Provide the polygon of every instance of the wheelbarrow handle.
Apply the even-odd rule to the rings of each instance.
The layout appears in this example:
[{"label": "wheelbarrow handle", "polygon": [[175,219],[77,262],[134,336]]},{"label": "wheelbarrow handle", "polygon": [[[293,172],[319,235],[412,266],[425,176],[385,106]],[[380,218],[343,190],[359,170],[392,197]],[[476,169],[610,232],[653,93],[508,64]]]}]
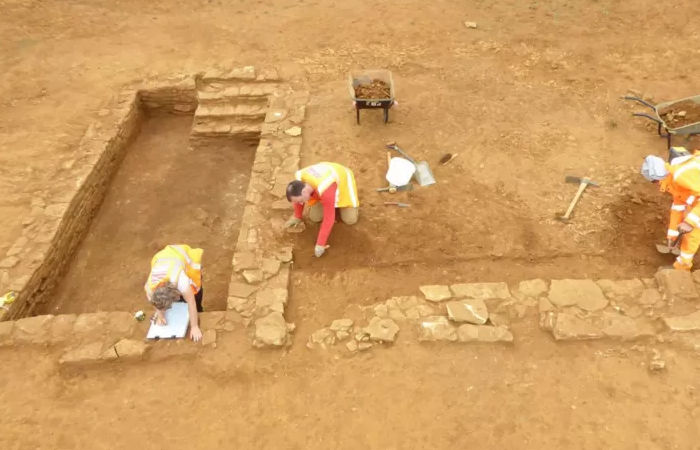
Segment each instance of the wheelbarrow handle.
[{"label": "wheelbarrow handle", "polygon": [[655,122],[660,125],[663,125],[663,122],[657,118],[645,113],[633,113],[633,116],[640,117],[644,117],[649,119]]},{"label": "wheelbarrow handle", "polygon": [[640,98],[633,96],[626,96],[622,98],[625,100],[630,100],[638,102],[654,110],[655,110],[655,106],[651,104]]}]

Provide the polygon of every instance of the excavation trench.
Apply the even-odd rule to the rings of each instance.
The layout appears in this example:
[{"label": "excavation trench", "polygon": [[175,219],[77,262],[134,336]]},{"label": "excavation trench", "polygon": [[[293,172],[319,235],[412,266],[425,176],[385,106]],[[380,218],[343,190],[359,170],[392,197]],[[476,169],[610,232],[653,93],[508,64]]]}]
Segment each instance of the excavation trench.
[{"label": "excavation trench", "polygon": [[204,310],[225,310],[232,256],[239,230],[251,168],[256,148],[235,138],[211,138],[206,140],[190,141],[192,117],[143,112],[139,132],[126,149],[123,161],[114,175],[103,202],[53,294],[47,301],[36,308],[33,314],[59,314],[98,311],[132,311],[147,308],[143,289],[152,255],[167,244],[184,243],[204,249],[203,272],[205,291]]}]

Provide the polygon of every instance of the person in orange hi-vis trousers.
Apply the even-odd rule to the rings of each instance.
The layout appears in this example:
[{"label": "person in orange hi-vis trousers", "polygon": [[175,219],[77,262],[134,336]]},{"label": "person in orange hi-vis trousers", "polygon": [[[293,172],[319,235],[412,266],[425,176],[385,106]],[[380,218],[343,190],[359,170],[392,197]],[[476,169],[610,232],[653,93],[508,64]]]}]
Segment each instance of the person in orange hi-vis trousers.
[{"label": "person in orange hi-vis trousers", "polygon": [[696,150],[692,155],[681,149],[685,155],[672,159],[670,163],[666,163],[662,158],[652,155],[646,156],[640,172],[648,180],[659,185],[660,192],[669,192],[673,198],[670,213],[669,223],[666,235],[669,247],[673,246],[676,240],[680,238],[680,252],[673,265],[674,269],[685,270],[691,270],[693,263],[693,259],[700,245],[700,151]]}]

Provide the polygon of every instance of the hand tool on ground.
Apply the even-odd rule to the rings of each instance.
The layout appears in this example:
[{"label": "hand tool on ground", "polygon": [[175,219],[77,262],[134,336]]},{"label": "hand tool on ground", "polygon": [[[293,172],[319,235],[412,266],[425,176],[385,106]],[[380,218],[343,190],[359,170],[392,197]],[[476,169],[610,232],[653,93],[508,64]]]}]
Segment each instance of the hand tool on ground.
[{"label": "hand tool on ground", "polygon": [[459,155],[456,153],[447,153],[441,157],[440,161],[441,165],[445,165],[457,157]]},{"label": "hand tool on ground", "polygon": [[416,166],[416,171],[413,176],[420,186],[426,186],[437,183],[436,182],[429,165],[426,161],[417,162],[408,155],[394,142],[386,143],[386,148],[394,150],[400,153],[405,158]]},{"label": "hand tool on ground", "polygon": [[409,183],[409,184],[402,186],[397,186],[391,185],[386,187],[376,188],[377,193],[378,192],[387,192],[394,193],[398,191],[408,191],[413,190],[413,185]]},{"label": "hand tool on ground", "polygon": [[410,204],[406,203],[398,202],[384,202],[384,205],[387,206],[409,207],[410,207]]},{"label": "hand tool on ground", "polygon": [[579,188],[569,206],[566,212],[563,216],[559,216],[558,219],[565,222],[569,220],[574,208],[578,202],[587,186],[592,185],[590,186],[599,187],[599,184],[593,181],[586,177],[565,176],[565,182],[570,183],[579,183]]}]

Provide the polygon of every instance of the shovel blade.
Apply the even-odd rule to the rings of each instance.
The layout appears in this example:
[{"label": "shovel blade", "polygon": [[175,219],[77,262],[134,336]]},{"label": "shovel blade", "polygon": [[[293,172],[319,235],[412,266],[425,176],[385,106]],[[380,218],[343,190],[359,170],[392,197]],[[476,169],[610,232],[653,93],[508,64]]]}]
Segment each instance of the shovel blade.
[{"label": "shovel blade", "polygon": [[421,186],[427,186],[437,183],[428,164],[426,161],[421,161],[416,163],[416,172],[414,173],[414,177],[417,183]]},{"label": "shovel blade", "polygon": [[670,248],[666,245],[660,244],[656,244],[656,249],[659,253],[664,254],[668,254],[671,252],[671,248]]},{"label": "shovel blade", "polygon": [[660,244],[656,244],[656,248],[659,253],[664,254],[672,254],[676,256],[680,255],[680,250],[677,246],[671,247],[666,246],[668,245]]}]

